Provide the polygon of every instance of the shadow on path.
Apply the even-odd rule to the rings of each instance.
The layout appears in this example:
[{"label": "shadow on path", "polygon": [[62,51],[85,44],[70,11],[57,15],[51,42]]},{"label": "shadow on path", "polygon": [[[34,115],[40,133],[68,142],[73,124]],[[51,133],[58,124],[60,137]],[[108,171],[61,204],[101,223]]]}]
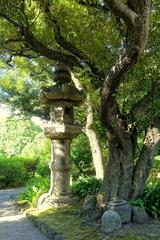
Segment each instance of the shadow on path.
[{"label": "shadow on path", "polygon": [[38,230],[34,227],[32,225],[25,217],[23,214],[19,213],[17,209],[16,210],[10,198],[17,195],[25,189],[23,188],[18,188],[20,189],[0,190],[0,240],[46,240],[46,238],[40,234]]}]

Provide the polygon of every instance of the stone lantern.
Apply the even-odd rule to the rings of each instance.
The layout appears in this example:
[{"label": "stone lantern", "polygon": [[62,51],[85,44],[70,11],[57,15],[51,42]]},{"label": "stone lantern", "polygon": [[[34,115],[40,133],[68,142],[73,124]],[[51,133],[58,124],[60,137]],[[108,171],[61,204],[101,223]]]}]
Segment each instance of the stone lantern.
[{"label": "stone lantern", "polygon": [[70,146],[72,139],[78,136],[81,131],[80,127],[74,123],[74,113],[73,108],[78,105],[82,102],[84,97],[84,93],[76,88],[72,81],[71,76],[70,70],[67,66],[61,65],[56,65],[54,72],[53,80],[55,84],[47,89],[43,90],[43,94],[42,98],[43,102],[50,105],[50,121],[44,129],[44,133],[47,137],[51,139],[52,149],[50,168],[51,172],[51,176],[50,189],[47,198],[44,200],[52,205],[60,204],[66,201],[64,200],[71,198],[69,196],[70,174],[71,167],[70,156]]}]

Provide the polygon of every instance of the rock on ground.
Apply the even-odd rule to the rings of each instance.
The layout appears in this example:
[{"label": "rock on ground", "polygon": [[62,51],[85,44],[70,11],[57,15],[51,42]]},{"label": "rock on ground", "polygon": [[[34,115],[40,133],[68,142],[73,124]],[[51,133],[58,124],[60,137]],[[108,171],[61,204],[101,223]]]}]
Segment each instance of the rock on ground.
[{"label": "rock on ground", "polygon": [[109,211],[105,211],[102,217],[102,231],[105,233],[111,233],[115,231],[120,230],[122,228],[122,224],[120,216],[118,213],[112,210],[107,210]]}]

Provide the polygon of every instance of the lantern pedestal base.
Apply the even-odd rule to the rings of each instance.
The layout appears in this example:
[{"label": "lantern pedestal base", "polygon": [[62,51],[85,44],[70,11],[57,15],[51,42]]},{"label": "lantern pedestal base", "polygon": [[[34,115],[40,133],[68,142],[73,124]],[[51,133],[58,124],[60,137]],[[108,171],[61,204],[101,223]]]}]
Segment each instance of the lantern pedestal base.
[{"label": "lantern pedestal base", "polygon": [[39,198],[38,203],[38,208],[41,209],[50,208],[54,208],[66,206],[76,206],[80,204],[80,199],[78,197],[70,195],[69,194],[65,196],[53,196],[55,195],[49,196],[48,192],[47,194],[44,194]]}]

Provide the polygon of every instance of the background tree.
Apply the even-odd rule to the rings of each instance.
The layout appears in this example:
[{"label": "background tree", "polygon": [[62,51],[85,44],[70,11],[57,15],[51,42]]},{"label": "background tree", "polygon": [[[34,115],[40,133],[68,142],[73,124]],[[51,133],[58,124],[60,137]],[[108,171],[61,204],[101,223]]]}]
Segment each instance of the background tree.
[{"label": "background tree", "polygon": [[41,131],[39,127],[32,122],[31,120],[18,117],[14,116],[15,117],[8,117],[5,119],[0,118],[0,130],[1,128],[0,135],[0,156],[7,156],[7,157],[20,155],[22,150],[28,142],[32,142],[36,135]]},{"label": "background tree", "polygon": [[[44,2],[35,0],[29,1],[22,0],[20,1],[1,1],[0,9],[1,29],[1,57],[7,64],[11,64],[14,60],[16,56],[24,56],[30,59],[38,58],[35,62],[39,63],[43,58],[50,65],[55,62],[61,62],[67,64],[74,69],[75,72],[81,72],[84,68],[90,76],[92,85],[97,88],[103,87],[101,93],[100,113],[103,125],[106,127],[108,135],[105,141],[108,141],[109,151],[108,162],[102,187],[101,192],[104,192],[105,200],[107,201],[113,198],[134,199],[142,194],[145,182],[149,174],[154,157],[156,155],[160,140],[159,127],[159,111],[157,111],[159,103],[159,91],[158,86],[159,77],[157,55],[156,50],[159,44],[158,24],[155,19],[159,16],[160,5],[158,1],[154,1],[151,6],[149,43],[145,52],[144,51],[148,37],[149,7],[149,1],[117,1],[113,0],[95,1],[62,0],[56,1],[49,0]],[[137,140],[139,136],[144,137],[143,145],[140,149]],[[133,67],[139,59],[139,64],[134,69]],[[156,41],[153,43],[154,36],[156,36]],[[31,65],[35,61],[31,60]],[[140,56],[144,53],[143,57]]]}]

